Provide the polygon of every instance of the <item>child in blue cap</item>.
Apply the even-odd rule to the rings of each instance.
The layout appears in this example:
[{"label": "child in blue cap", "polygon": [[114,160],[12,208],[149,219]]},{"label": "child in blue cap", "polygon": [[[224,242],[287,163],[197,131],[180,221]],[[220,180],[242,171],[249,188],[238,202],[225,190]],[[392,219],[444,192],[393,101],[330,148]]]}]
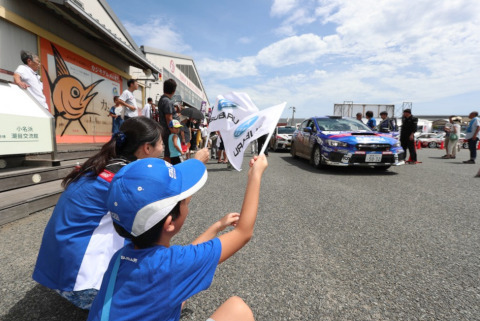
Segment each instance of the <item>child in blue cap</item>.
[{"label": "child in blue cap", "polygon": [[[182,302],[210,286],[216,267],[242,248],[252,237],[257,214],[261,179],[264,171],[268,165],[265,156],[261,155],[251,160],[246,191],[240,215],[232,213],[213,225],[190,245],[185,246],[171,245],[170,240],[181,228],[188,214],[188,208],[191,196],[203,186],[207,179],[207,173],[204,163],[194,159],[174,166],[159,159],[144,159],[131,163],[118,172],[112,181],[109,191],[107,203],[117,232],[132,241],[114,255],[105,274],[101,288],[91,308],[88,320],[179,320]],[[220,321],[225,320],[254,320],[252,311],[239,297],[232,297],[219,307],[208,320]],[[236,226],[233,230],[218,237],[214,237],[229,224]]]}]

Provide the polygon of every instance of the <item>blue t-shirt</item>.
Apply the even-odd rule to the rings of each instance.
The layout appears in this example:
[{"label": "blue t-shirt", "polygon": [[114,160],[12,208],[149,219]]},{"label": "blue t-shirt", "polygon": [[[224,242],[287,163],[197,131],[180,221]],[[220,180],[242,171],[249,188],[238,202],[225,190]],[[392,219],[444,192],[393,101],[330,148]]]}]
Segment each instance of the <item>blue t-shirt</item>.
[{"label": "blue t-shirt", "polygon": [[376,125],[376,119],[372,117],[372,118],[369,119],[366,124],[369,128],[373,129]]},{"label": "blue t-shirt", "polygon": [[180,134],[170,134],[168,140],[168,146],[170,154],[170,157],[176,157],[181,156],[181,154],[175,147],[173,141],[173,136],[176,135],[177,135],[177,144],[181,149],[181,141],[179,135]]},{"label": "blue t-shirt", "polygon": [[49,288],[65,291],[79,291],[89,289],[99,289],[102,281],[103,275],[107,268],[113,254],[124,245],[124,239],[119,236],[114,229],[111,217],[106,207],[107,192],[113,173],[104,172],[100,176],[94,177],[83,176],[76,181],[71,183],[62,194],[45,229],[35,268],[32,276],[35,281]]},{"label": "blue t-shirt", "polygon": [[[176,246],[167,247],[160,246],[144,249],[134,249],[133,244],[126,245],[121,252],[121,258],[112,298],[110,313],[110,320],[140,320],[144,321],[157,320],[180,320],[181,304],[187,299],[210,286],[221,255],[221,241],[216,238],[198,245]],[[120,251],[113,256],[104,278],[101,288],[92,305],[89,315],[87,320],[100,320],[106,292],[114,263]]]}]

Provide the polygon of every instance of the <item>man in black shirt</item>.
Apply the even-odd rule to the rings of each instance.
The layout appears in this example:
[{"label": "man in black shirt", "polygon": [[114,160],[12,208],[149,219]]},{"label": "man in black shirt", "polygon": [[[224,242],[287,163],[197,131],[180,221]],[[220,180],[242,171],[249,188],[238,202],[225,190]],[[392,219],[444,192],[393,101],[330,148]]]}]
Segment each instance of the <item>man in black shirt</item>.
[{"label": "man in black shirt", "polygon": [[159,122],[163,130],[162,138],[164,145],[164,160],[170,162],[170,155],[168,145],[168,138],[170,133],[168,127],[169,122],[175,118],[176,118],[176,112],[173,101],[171,99],[175,93],[177,85],[174,79],[167,79],[163,85],[163,89],[164,93],[161,97],[158,104]]},{"label": "man in black shirt", "polygon": [[400,136],[401,145],[405,152],[405,159],[407,159],[406,155],[407,153],[407,148],[409,151],[411,160],[410,164],[417,164],[417,157],[415,147],[414,134],[417,129],[418,119],[412,116],[410,108],[403,111],[402,126]]}]

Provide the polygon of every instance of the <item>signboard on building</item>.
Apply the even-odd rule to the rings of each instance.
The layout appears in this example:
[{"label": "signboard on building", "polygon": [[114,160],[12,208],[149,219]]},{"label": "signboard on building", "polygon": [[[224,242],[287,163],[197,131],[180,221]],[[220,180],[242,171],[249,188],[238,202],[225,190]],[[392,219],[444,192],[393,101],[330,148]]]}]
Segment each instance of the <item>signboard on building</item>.
[{"label": "signboard on building", "polygon": [[46,152],[53,152],[52,127],[52,117],[45,108],[38,103],[28,91],[22,89],[16,85],[0,82],[0,97],[2,97],[2,104],[0,104],[0,155],[9,155]]},{"label": "signboard on building", "polygon": [[72,137],[91,136],[103,136],[110,137],[112,132],[112,119],[108,116],[110,108],[113,104],[113,97],[120,95],[122,88],[122,77],[116,73],[86,59],[77,54],[47,40],[40,37],[40,43],[42,67],[42,78],[44,82],[44,92],[51,111],[56,121],[56,128],[57,142],[70,142]]}]

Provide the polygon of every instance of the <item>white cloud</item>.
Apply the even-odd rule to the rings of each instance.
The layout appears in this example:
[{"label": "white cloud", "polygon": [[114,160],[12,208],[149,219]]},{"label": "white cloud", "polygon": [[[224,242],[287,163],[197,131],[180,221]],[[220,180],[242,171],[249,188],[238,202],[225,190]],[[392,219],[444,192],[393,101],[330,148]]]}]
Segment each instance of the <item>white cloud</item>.
[{"label": "white cloud", "polygon": [[129,33],[136,39],[137,39],[138,45],[145,45],[164,50],[175,52],[184,52],[190,50],[190,46],[185,43],[182,37],[167,20],[161,19],[149,19],[145,24],[137,25],[127,21],[124,24]]},{"label": "white cloud", "polygon": [[271,9],[271,15],[274,16],[282,16],[290,12],[295,6],[297,2],[297,0],[274,0],[274,2]]},{"label": "white cloud", "polygon": [[207,58],[196,62],[198,68],[200,73],[204,77],[214,77],[220,79],[239,78],[249,76],[254,76],[258,74],[258,71],[255,64],[255,57],[244,57],[236,61],[227,59],[222,61],[218,61]]}]

